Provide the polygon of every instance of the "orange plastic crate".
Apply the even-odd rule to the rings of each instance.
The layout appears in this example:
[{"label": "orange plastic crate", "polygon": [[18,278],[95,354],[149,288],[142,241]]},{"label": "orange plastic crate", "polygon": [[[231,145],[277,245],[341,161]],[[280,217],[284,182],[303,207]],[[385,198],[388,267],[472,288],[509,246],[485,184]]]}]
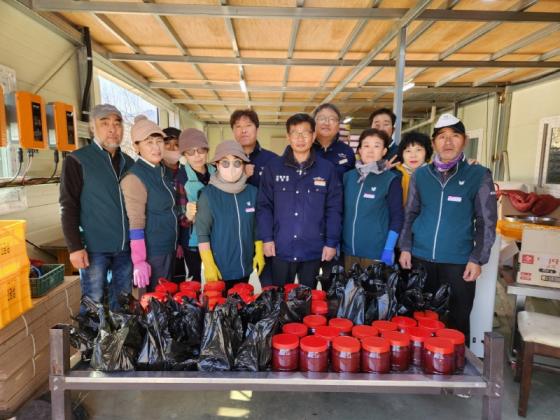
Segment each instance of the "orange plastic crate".
[{"label": "orange plastic crate", "polygon": [[15,261],[7,263],[0,264],[0,329],[4,327],[31,308],[32,304],[29,280],[29,272],[30,266],[29,261],[22,263]]},{"label": "orange plastic crate", "polygon": [[[26,249],[25,232],[26,222],[23,220],[0,220],[0,264],[11,262],[19,262],[20,264],[24,264],[28,262],[28,258]],[[0,270],[0,276],[3,274]]]}]

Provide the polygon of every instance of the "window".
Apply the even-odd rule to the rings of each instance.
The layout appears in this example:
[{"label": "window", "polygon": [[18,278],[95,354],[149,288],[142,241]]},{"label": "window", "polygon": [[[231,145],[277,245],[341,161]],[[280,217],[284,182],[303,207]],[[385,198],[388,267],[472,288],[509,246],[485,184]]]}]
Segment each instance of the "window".
[{"label": "window", "polygon": [[131,156],[136,155],[132,146],[130,135],[130,129],[136,116],[142,114],[152,121],[158,123],[159,119],[158,108],[154,105],[121,84],[114,81],[107,76],[100,74],[98,76],[100,99],[100,103],[108,103],[115,106],[121,111],[124,121],[124,135],[121,147],[123,151]]},{"label": "window", "polygon": [[560,116],[541,119],[540,126],[537,153],[538,164],[536,165],[537,169],[536,178],[537,187],[545,192],[552,193],[560,193]]}]

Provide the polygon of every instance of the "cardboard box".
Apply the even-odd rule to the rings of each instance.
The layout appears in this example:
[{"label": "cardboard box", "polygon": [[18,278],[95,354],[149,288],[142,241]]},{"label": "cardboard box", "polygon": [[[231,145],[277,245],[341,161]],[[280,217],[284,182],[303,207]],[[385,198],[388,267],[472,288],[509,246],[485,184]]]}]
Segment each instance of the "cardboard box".
[{"label": "cardboard box", "polygon": [[519,255],[519,262],[520,266],[517,278],[519,283],[548,287],[560,288],[560,230],[551,230],[535,228],[525,228],[523,232],[521,251]]}]

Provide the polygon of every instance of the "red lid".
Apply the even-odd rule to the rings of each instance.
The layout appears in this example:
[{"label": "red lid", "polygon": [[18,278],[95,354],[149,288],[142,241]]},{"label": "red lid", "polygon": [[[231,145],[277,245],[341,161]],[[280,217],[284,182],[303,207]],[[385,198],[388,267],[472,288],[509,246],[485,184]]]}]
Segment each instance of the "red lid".
[{"label": "red lid", "polygon": [[217,297],[213,297],[208,299],[208,306],[209,310],[214,310],[216,305],[221,305],[226,303],[226,298],[225,298],[221,296]]},{"label": "red lid", "polygon": [[222,291],[218,290],[207,290],[205,289],[203,293],[204,295],[205,296],[209,298],[217,298],[222,296]]},{"label": "red lid", "polygon": [[234,294],[238,294],[239,296],[243,298],[247,296],[249,296],[253,293],[250,290],[242,288],[232,288],[228,290],[227,295],[229,296]]},{"label": "red lid", "polygon": [[299,284],[293,283],[288,283],[283,286],[286,294],[289,294],[290,291],[294,289],[299,287]]},{"label": "red lid", "polygon": [[347,319],[343,318],[332,318],[329,322],[329,326],[331,326],[339,329],[340,332],[344,333],[348,333],[352,332],[353,322]]},{"label": "red lid", "polygon": [[279,350],[290,350],[297,349],[299,345],[299,337],[292,334],[285,333],[281,334],[277,334],[272,337],[272,347]]},{"label": "red lid", "polygon": [[177,292],[174,296],[174,300],[179,303],[183,303],[183,297],[184,297],[197,300],[197,296],[196,293],[193,289],[188,291],[183,291]]},{"label": "red lid", "polygon": [[397,324],[393,322],[389,321],[382,320],[372,321],[372,326],[378,329],[381,334],[385,331],[396,331],[398,328]]},{"label": "red lid", "polygon": [[435,353],[450,354],[454,353],[454,344],[450,339],[446,338],[434,337],[429,337],[424,343],[425,349]]},{"label": "red lid", "polygon": [[302,351],[309,352],[322,352],[328,350],[328,343],[326,339],[313,335],[304,337],[300,339],[300,347]]},{"label": "red lid", "polygon": [[157,300],[161,302],[165,302],[167,300],[167,296],[165,293],[157,292],[152,292],[148,293],[144,293],[141,298],[140,305],[145,309],[149,306],[149,302],[152,298]]},{"label": "red lid", "polygon": [[315,335],[319,337],[325,338],[328,342],[332,342],[332,340],[340,335],[340,330],[337,328],[330,326],[329,326],[323,325],[325,326],[320,326],[315,329]]},{"label": "red lid", "polygon": [[352,353],[359,352],[361,347],[360,341],[357,338],[348,336],[340,336],[335,338],[332,342],[333,349],[334,349],[340,352],[345,352]]},{"label": "red lid", "polygon": [[421,327],[416,326],[416,327],[405,328],[405,332],[410,335],[412,341],[419,342],[423,342],[428,338],[432,336],[431,331],[423,327]]},{"label": "red lid", "polygon": [[362,339],[361,341],[362,347],[365,351],[379,353],[385,353],[390,351],[390,342],[386,338],[380,337],[374,337],[370,336]]},{"label": "red lid", "polygon": [[207,291],[214,290],[222,291],[225,289],[226,285],[224,281],[216,281],[212,282],[208,282],[204,284],[204,290]]},{"label": "red lid", "polygon": [[155,292],[168,293],[173,294],[177,292],[178,290],[178,285],[164,278],[159,278],[158,283],[155,287]]},{"label": "red lid", "polygon": [[282,329],[282,333],[298,336],[299,338],[304,337],[308,335],[308,328],[305,324],[301,323],[293,322],[295,323],[289,323],[284,325]]},{"label": "red lid", "polygon": [[415,311],[413,314],[414,320],[415,318],[418,322],[420,319],[432,319],[437,320],[439,319],[439,315],[435,312],[433,311],[428,310],[424,311]]},{"label": "red lid", "polygon": [[376,327],[365,325],[357,325],[352,328],[352,336],[359,339],[362,339],[369,336],[378,336],[379,332]]},{"label": "red lid", "polygon": [[258,297],[258,295],[248,295],[244,294],[246,295],[241,295],[242,300],[247,304],[254,302]]},{"label": "red lid", "polygon": [[200,291],[201,287],[201,283],[197,281],[187,281],[179,283],[179,287],[180,291],[182,291],[193,290],[197,292]]},{"label": "red lid", "polygon": [[465,336],[461,331],[454,329],[447,329],[443,328],[445,329],[440,329],[436,331],[436,337],[440,337],[450,339],[453,343],[454,345],[458,345],[466,343],[465,342]]},{"label": "red lid", "polygon": [[311,291],[312,295],[312,300],[326,300],[327,296],[327,293],[324,291],[315,289]]},{"label": "red lid", "polygon": [[397,324],[398,328],[408,328],[416,326],[417,324],[416,320],[412,318],[403,316],[396,316],[392,318],[391,322],[393,322]]},{"label": "red lid", "polygon": [[251,294],[254,292],[254,288],[251,284],[247,283],[237,283],[229,290],[233,289],[237,290],[250,292]]},{"label": "red lid", "polygon": [[409,346],[410,344],[410,335],[406,333],[404,333],[397,331],[385,331],[381,333],[383,337],[389,340],[390,344],[394,346]]},{"label": "red lid", "polygon": [[303,318],[303,323],[309,328],[315,328],[319,326],[326,325],[327,323],[327,318],[322,315],[308,315]]},{"label": "red lid", "polygon": [[418,322],[418,326],[424,327],[425,328],[429,330],[433,333],[440,329],[444,329],[445,327],[444,323],[440,321],[432,319],[420,319]]},{"label": "red lid", "polygon": [[328,305],[326,301],[320,300],[314,300],[312,302],[311,309],[312,314],[325,315],[328,313]]}]

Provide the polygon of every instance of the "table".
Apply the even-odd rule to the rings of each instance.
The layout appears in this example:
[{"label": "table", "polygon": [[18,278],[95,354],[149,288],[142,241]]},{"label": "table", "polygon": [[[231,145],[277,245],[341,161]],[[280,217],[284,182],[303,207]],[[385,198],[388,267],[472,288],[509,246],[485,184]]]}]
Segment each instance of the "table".
[{"label": "table", "polygon": [[166,372],[143,371],[106,373],[85,369],[70,369],[69,333],[66,327],[57,327],[50,329],[50,384],[52,407],[52,418],[59,420],[71,419],[70,390],[165,390],[182,391],[231,390],[321,392],[397,393],[410,394],[465,394],[483,397],[482,419],[501,420],[501,400],[503,389],[503,363],[504,341],[502,336],[494,332],[486,333],[484,342],[485,350],[484,364],[466,348],[466,367],[462,374],[443,376],[410,372],[383,374],[349,374],[331,373],[273,372]]},{"label": "table", "polygon": [[507,286],[507,293],[515,296],[515,304],[513,312],[513,320],[510,351],[510,360],[514,361],[514,357],[520,348],[521,340],[517,327],[517,314],[525,309],[526,298],[531,297],[560,300],[560,288],[552,288],[519,283],[515,283]]}]

